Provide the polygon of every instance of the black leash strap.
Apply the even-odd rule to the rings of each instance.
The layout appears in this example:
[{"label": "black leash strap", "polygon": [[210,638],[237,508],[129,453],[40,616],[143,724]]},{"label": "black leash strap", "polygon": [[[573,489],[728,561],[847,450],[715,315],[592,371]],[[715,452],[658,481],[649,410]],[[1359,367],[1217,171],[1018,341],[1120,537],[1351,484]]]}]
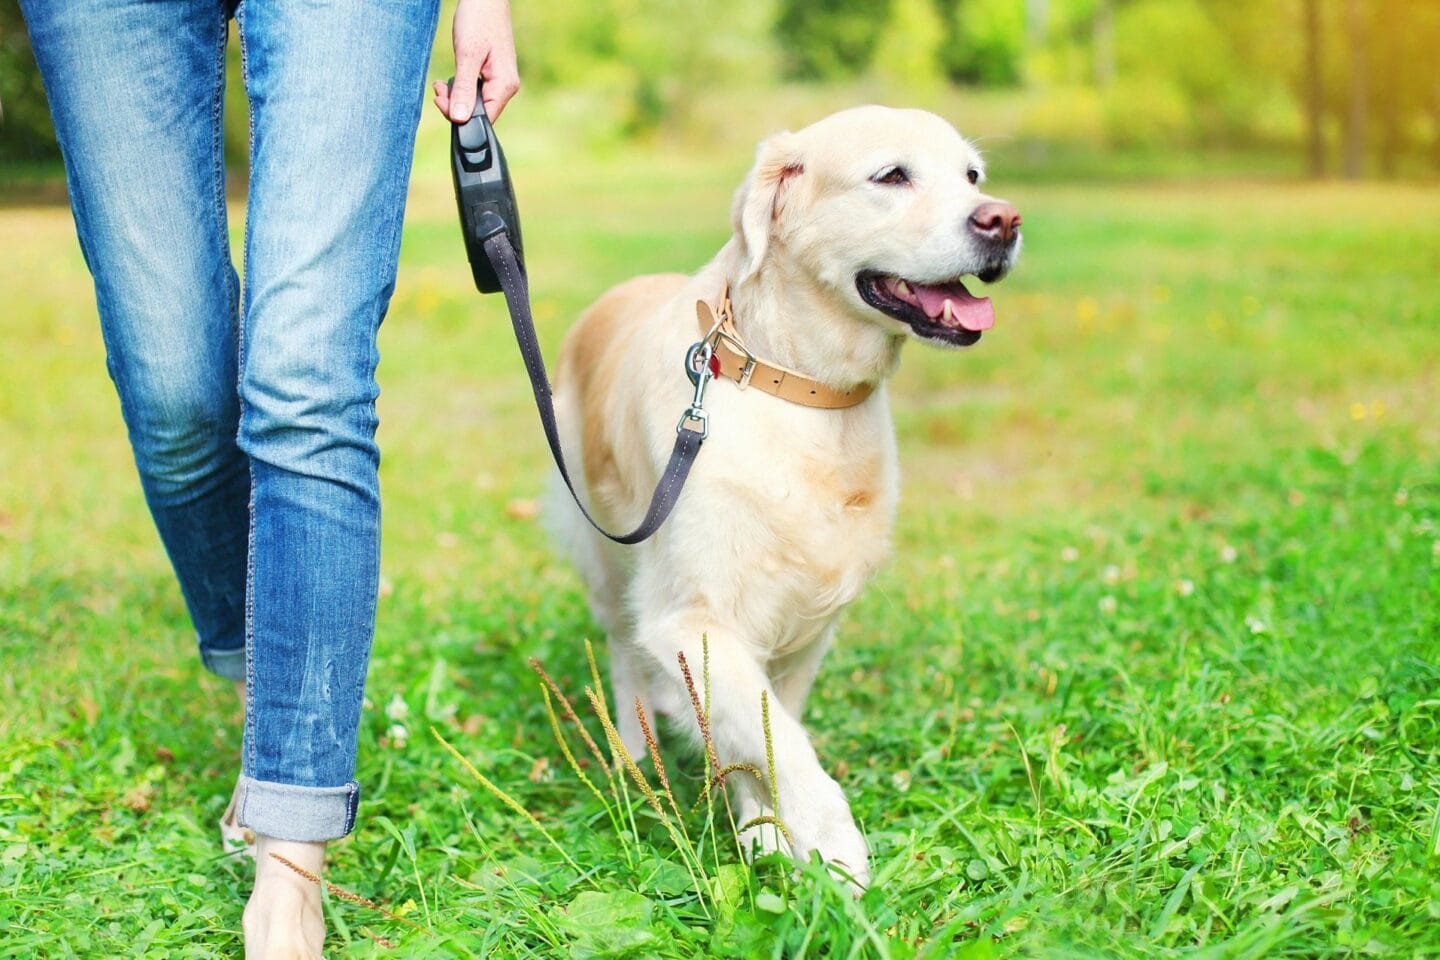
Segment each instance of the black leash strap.
[{"label": "black leash strap", "polygon": [[639,543],[654,534],[669,515],[680,495],[692,466],[708,431],[708,420],[702,405],[704,388],[711,376],[708,345],[703,345],[693,369],[698,371],[694,399],[677,424],[677,435],[671,455],[656,487],[646,514],[638,526],[630,533],[617,535],[605,530],[592,516],[578,495],[565,463],[553,408],[553,395],[533,322],[526,276],[503,224],[496,217],[496,229],[484,238],[484,250],[497,275],[506,300],[515,335],[533,390],[535,402],[555,464],[580,511],[595,529],[614,542],[629,545]]}]

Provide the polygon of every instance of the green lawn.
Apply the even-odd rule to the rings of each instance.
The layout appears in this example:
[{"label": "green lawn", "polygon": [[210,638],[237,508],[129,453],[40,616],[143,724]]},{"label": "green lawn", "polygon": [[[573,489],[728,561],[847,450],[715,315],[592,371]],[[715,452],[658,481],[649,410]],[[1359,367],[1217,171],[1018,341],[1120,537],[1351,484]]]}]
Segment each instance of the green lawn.
[{"label": "green lawn", "polygon": [[[537,655],[578,703],[589,680],[582,640],[598,637],[571,573],[522,504],[540,491],[548,459],[500,301],[473,294],[457,239],[435,125],[426,124],[394,308],[381,335],[386,570],[362,741],[363,824],[335,853],[330,879],[392,912],[329,899],[335,955],[545,957],[1440,956],[1440,189],[1270,183],[1050,185],[1033,178],[1011,191],[998,158],[992,182],[1024,211],[1028,246],[1019,271],[995,291],[1000,322],[975,350],[949,354],[910,345],[893,397],[905,477],[895,559],[851,611],[806,716],[823,758],[844,784],[874,851],[874,887],[857,901],[814,869],[740,865],[723,814],[684,813],[693,848],[678,844],[633,785],[595,797],[563,758],[527,658]],[[0,209],[0,956],[235,957],[247,870],[218,856],[214,828],[238,767],[238,714],[228,688],[201,672],[185,615],[138,491],[96,331],[90,288],[64,208]],[[641,271],[694,269],[725,239],[729,193],[751,158],[749,139],[703,153],[617,148],[599,159],[557,154],[517,119],[513,134],[538,311],[550,355],[576,310],[612,282]],[[429,735],[432,727],[529,812],[554,841],[483,788]],[[666,759],[682,808],[700,796],[701,761],[676,753]]]}]

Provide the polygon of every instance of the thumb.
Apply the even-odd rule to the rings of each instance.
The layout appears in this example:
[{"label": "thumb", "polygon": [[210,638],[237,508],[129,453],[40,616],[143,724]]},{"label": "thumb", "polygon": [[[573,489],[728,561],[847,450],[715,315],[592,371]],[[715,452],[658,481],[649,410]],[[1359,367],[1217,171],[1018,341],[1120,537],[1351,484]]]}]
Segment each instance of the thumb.
[{"label": "thumb", "polygon": [[469,120],[476,100],[477,80],[480,68],[479,62],[472,57],[462,57],[457,60],[455,78],[450,92],[449,115],[452,122],[463,123]]}]

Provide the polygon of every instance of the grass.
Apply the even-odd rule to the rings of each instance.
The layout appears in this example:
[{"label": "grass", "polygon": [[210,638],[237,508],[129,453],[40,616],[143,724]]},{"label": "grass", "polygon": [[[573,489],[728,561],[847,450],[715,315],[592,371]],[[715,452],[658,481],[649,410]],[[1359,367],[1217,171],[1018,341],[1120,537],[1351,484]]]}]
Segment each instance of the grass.
[{"label": "grass", "polygon": [[[385,579],[362,738],[363,824],[335,849],[329,879],[389,912],[329,897],[332,950],[354,956],[457,957],[1440,957],[1440,382],[1440,194],[1431,187],[1245,183],[1075,185],[993,180],[1025,212],[1028,249],[1019,272],[996,290],[998,330],[962,355],[910,347],[893,394],[905,477],[895,559],[850,612],[806,716],[822,757],[844,785],[873,848],[875,884],[858,900],[816,868],[739,862],[723,806],[706,815],[703,757],[663,755],[675,801],[653,806],[622,770],[607,778],[566,720],[567,762],[529,657],[539,657],[600,743],[583,640],[598,637],[572,573],[548,548],[526,503],[542,488],[546,454],[500,301],[472,293],[455,233],[437,126],[426,122],[396,298],[382,335]],[[198,664],[187,620],[139,495],[95,327],[90,287],[63,208],[0,210],[0,338],[0,957],[233,957],[249,871],[218,856],[214,827],[238,768],[238,710]],[[750,141],[731,139],[704,153],[663,147],[567,155],[517,111],[506,143],[518,165],[541,335],[552,356],[569,318],[609,283],[640,271],[695,268],[724,240],[729,192],[750,159]],[[430,729],[533,820],[478,783]]]}]

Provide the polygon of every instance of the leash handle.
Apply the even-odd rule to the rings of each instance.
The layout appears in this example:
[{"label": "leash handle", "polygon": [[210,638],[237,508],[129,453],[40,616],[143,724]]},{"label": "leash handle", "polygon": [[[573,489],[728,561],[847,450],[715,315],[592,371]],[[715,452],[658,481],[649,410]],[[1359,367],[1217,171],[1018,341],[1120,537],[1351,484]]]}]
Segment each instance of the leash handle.
[{"label": "leash handle", "polygon": [[475,105],[469,121],[451,128],[451,172],[467,255],[476,287],[481,293],[493,293],[501,289],[498,277],[483,247],[484,240],[493,230],[487,225],[487,221],[498,221],[500,228],[509,232],[517,260],[523,272],[524,252],[518,209],[503,150],[485,111],[483,101],[483,83],[477,79]]},{"label": "leash handle", "polygon": [[700,372],[694,400],[677,425],[675,442],[668,462],[660,478],[645,516],[634,530],[622,535],[609,532],[596,521],[579,497],[564,460],[553,405],[553,394],[534,326],[528,290],[528,280],[503,223],[496,218],[482,239],[485,253],[504,294],[518,346],[530,379],[536,406],[554,462],[574,501],[587,521],[600,533],[615,543],[630,545],[640,543],[656,532],[674,508],[708,430],[705,413],[701,405],[705,384],[710,377],[708,363]]}]

